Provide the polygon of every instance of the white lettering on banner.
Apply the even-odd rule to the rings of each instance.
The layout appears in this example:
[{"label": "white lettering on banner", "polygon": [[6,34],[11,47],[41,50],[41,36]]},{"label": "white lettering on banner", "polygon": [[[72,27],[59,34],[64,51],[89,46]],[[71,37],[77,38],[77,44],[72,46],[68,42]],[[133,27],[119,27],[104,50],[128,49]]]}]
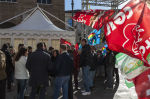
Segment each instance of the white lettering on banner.
[{"label": "white lettering on banner", "polygon": [[132,7],[126,7],[122,10],[124,10],[126,14],[128,12],[130,13],[127,15],[127,19],[130,19],[132,17],[133,13],[132,9],[130,8]]},{"label": "white lettering on banner", "polygon": [[[146,49],[149,49],[150,47],[150,41],[148,40],[146,40],[145,43],[147,44]],[[150,39],[150,38],[149,37],[149,39]]]},{"label": "white lettering on banner", "polygon": [[149,39],[145,41],[146,45],[146,47],[144,46],[140,46],[139,50],[140,50],[143,55],[145,54],[147,48],[147,51],[150,47],[150,37]]},{"label": "white lettering on banner", "polygon": [[[115,16],[113,20],[114,22],[116,24],[112,24],[113,22],[111,21],[107,23],[106,27],[107,25],[107,33],[106,34],[107,36],[111,34],[111,28],[113,32],[116,28],[115,29],[113,28],[117,26],[114,25],[117,24],[118,25],[122,25],[125,21],[126,17],[128,18],[126,19],[130,19],[132,16],[133,15],[133,11],[132,11],[131,7],[126,7],[122,10],[125,12],[120,12]],[[127,12],[129,14],[126,16]],[[108,24],[111,24],[110,27]]]},{"label": "white lettering on banner", "polygon": [[140,46],[139,49],[142,54],[145,54],[146,50],[144,46]]},{"label": "white lettering on banner", "polygon": [[[125,14],[122,12],[118,13],[114,18],[114,23],[118,25],[120,25],[124,23],[126,18]],[[114,26],[115,26],[115,25],[114,24]],[[113,31],[113,30],[112,29],[112,31]]]},{"label": "white lettering on banner", "polygon": [[107,26],[107,34],[105,35],[110,35],[111,33],[110,27],[108,23]]},{"label": "white lettering on banner", "polygon": [[[131,23],[129,24],[128,24],[124,27],[123,32],[123,34],[126,39],[127,40],[123,43],[122,47],[126,48],[125,47],[125,46],[129,41],[131,39],[129,39],[132,35],[134,38],[134,40],[132,46],[132,50],[134,54],[135,55],[139,55],[139,49],[138,51],[139,46],[138,43],[142,41],[142,38],[140,38],[142,32],[144,32],[144,29],[141,28],[140,25],[136,25],[136,23]],[[143,51],[144,54],[145,52],[145,51],[143,47],[139,48]],[[139,35],[136,35],[137,34]]]}]

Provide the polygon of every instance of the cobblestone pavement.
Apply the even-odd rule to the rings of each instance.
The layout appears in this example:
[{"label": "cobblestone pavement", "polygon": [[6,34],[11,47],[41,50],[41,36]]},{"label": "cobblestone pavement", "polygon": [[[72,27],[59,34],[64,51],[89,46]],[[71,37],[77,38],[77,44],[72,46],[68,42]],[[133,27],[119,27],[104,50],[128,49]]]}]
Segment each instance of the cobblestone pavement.
[{"label": "cobblestone pavement", "polygon": [[[106,90],[104,89],[103,78],[97,78],[95,82],[95,87],[92,91],[92,94],[88,96],[82,96],[80,90],[78,91],[74,91],[74,99],[113,99],[113,97],[116,91],[116,89],[114,90]],[[16,95],[17,91],[16,90],[16,86],[14,86],[13,89],[13,91],[9,92],[7,92],[7,98],[5,99],[16,99]],[[48,87],[46,95],[46,99],[52,99],[53,89],[51,86],[49,87]],[[27,95],[28,95],[28,93],[29,93],[30,89],[29,87],[28,90],[26,94]],[[25,99],[28,99],[28,96],[27,96],[26,96]],[[59,99],[63,99],[61,97],[61,95]],[[81,82],[80,85],[82,85]]]}]

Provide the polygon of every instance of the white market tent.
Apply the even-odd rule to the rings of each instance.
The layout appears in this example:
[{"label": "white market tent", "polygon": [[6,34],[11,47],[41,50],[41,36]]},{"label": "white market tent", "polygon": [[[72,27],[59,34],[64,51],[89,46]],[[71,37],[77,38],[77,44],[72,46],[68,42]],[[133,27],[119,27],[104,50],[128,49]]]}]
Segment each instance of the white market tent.
[{"label": "white market tent", "polygon": [[25,44],[27,46],[32,46],[35,50],[36,44],[36,43],[41,41],[46,43],[47,47],[52,46],[56,49],[59,49],[60,42],[60,38],[63,38],[69,41],[74,44],[75,42],[75,32],[73,31],[68,31],[61,29],[54,25],[51,21],[44,13],[43,9],[36,7],[21,23],[16,26],[6,29],[0,29],[0,45],[1,45],[5,43],[9,43],[15,47],[16,50],[19,43],[21,43]]}]

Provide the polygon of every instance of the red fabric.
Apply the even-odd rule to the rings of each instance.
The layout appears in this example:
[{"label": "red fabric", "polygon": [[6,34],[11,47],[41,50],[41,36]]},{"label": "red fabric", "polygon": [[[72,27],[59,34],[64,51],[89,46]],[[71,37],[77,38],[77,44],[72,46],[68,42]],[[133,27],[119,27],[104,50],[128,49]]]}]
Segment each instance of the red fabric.
[{"label": "red fabric", "polygon": [[112,51],[122,52],[127,54],[131,56],[139,59],[143,61],[144,61],[145,65],[150,66],[150,60],[148,63],[148,61],[150,58],[150,56],[148,59],[148,56],[150,52],[150,14],[150,5],[148,2],[150,1],[145,2],[145,0],[131,0],[119,13],[106,24],[105,25],[104,29],[106,38],[108,45],[109,49],[114,50]]},{"label": "red fabric", "polygon": [[146,71],[141,74],[134,79],[134,82],[136,90],[138,97],[138,99],[150,99],[150,69]]},{"label": "red fabric", "polygon": [[78,51],[79,47],[79,46],[78,42],[75,46],[76,51]]},{"label": "red fabric", "polygon": [[88,26],[90,26],[95,29],[99,30],[103,25],[109,18],[111,16],[114,14],[114,10],[110,10],[106,11],[102,10],[87,10],[89,11],[77,12],[73,18],[73,20],[78,22],[86,24]]},{"label": "red fabric", "polygon": [[74,66],[76,70],[79,70],[80,66],[79,68],[79,62],[80,58],[79,60],[79,55],[77,51],[75,49],[73,52],[74,64]]},{"label": "red fabric", "polygon": [[62,38],[60,40],[60,44],[67,44],[71,46],[71,43]]}]

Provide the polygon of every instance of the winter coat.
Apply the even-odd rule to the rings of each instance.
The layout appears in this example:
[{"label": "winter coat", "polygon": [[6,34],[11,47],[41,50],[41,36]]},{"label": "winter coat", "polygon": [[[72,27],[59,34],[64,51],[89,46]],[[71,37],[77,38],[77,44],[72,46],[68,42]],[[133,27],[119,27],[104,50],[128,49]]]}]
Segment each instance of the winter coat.
[{"label": "winter coat", "polygon": [[37,50],[31,54],[28,58],[27,61],[26,66],[29,71],[30,77],[29,82],[30,86],[39,85],[49,86],[48,85],[49,75],[48,75],[50,70],[52,69],[52,64],[51,60],[50,55],[45,52],[41,50]]},{"label": "winter coat", "polygon": [[11,54],[6,50],[3,51],[6,57],[6,72],[8,75],[12,73],[13,71],[14,73],[14,68]]},{"label": "winter coat", "polygon": [[26,67],[27,57],[23,56],[22,55],[18,61],[15,61],[15,78],[18,79],[29,79],[29,73]]},{"label": "winter coat", "polygon": [[92,57],[91,55],[91,66],[90,64],[91,69],[89,70],[93,71],[96,70],[97,66],[97,57],[96,53],[92,52],[94,53],[91,53]]},{"label": "winter coat", "polygon": [[91,57],[92,59],[91,53],[91,49],[89,45],[86,45],[82,47],[82,51],[80,57],[80,65],[81,67],[86,66],[90,66],[92,62]]},{"label": "winter coat", "polygon": [[55,70],[55,75],[58,76],[68,76],[72,74],[74,65],[73,62],[72,58],[71,58],[67,52],[63,52],[65,53],[60,54],[57,59],[56,62],[56,63],[55,67],[56,65]]}]

